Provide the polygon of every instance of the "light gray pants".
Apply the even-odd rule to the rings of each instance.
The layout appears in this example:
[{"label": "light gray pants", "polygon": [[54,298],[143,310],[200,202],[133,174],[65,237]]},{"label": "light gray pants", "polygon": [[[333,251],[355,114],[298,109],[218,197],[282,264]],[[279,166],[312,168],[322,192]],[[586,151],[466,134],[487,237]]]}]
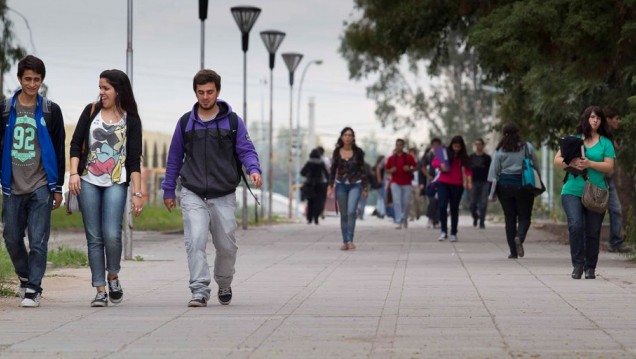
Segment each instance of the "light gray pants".
[{"label": "light gray pants", "polygon": [[236,203],[236,197],[234,193],[222,197],[205,200],[186,188],[182,188],[181,195],[181,204],[183,217],[185,244],[190,274],[189,287],[194,297],[209,299],[211,279],[206,250],[208,231],[212,235],[212,239],[216,252],[214,268],[214,278],[219,287],[230,287],[235,271],[235,265],[238,247],[235,239],[236,221],[235,217]]}]

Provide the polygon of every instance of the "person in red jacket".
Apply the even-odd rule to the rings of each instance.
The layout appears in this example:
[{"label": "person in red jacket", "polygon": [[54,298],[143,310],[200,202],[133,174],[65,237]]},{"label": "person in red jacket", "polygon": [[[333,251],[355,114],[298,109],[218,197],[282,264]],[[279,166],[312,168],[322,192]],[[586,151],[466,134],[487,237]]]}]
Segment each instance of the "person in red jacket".
[{"label": "person in red jacket", "polygon": [[445,149],[447,155],[446,158],[438,158],[438,155],[433,161],[433,166],[441,170],[437,185],[441,231],[439,242],[448,239],[447,218],[447,208],[450,203],[451,221],[451,228],[450,241],[453,242],[457,241],[457,233],[459,210],[459,206],[464,189],[471,191],[472,185],[472,174],[470,168],[470,163],[466,148],[465,142],[461,136],[456,136],[452,138],[450,146]]},{"label": "person in red jacket", "polygon": [[397,139],[394,154],[388,158],[385,167],[385,172],[391,174],[390,187],[393,201],[394,213],[394,222],[399,225],[395,229],[407,228],[408,224],[408,219],[410,199],[412,191],[412,184],[413,173],[417,168],[415,159],[411,154],[404,152],[405,142],[403,139]]}]

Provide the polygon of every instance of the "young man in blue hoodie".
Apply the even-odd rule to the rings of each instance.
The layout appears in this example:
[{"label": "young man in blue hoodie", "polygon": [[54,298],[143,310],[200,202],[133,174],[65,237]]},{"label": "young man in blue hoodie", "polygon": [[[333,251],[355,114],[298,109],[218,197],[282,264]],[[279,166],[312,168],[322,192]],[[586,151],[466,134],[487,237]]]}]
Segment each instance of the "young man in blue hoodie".
[{"label": "young man in blue hoodie", "polygon": [[[62,200],[62,186],[64,181],[65,163],[64,145],[65,141],[65,133],[62,114],[59,106],[38,94],[46,73],[44,63],[39,58],[29,55],[18,63],[18,79],[22,89],[0,103],[0,112],[2,121],[0,125],[1,177],[3,196],[3,235],[6,247],[20,281],[21,307],[39,307],[42,290],[41,283],[46,269],[51,217],[51,210],[59,208]],[[24,239],[25,229],[29,238],[29,251],[27,251]]]},{"label": "young man in blue hoodie", "polygon": [[[238,247],[235,238],[236,222],[235,218],[236,204],[235,190],[240,181],[239,166],[244,166],[253,185],[258,189],[262,184],[261,171],[256,151],[243,122],[223,100],[218,99],[221,87],[221,78],[215,71],[205,69],[198,71],[193,80],[193,87],[197,100],[192,109],[181,117],[177,124],[169,150],[165,177],[162,187],[164,191],[164,204],[169,211],[176,207],[176,178],[181,177],[181,189],[180,198],[183,218],[185,243],[190,274],[190,289],[193,296],[188,303],[188,307],[205,307],[209,299],[211,278],[206,253],[208,230],[211,234],[216,251],[214,269],[214,279],[219,288],[217,295],[221,305],[229,305],[232,298],[231,282],[233,278]],[[231,126],[232,120],[236,122],[235,133]]]}]

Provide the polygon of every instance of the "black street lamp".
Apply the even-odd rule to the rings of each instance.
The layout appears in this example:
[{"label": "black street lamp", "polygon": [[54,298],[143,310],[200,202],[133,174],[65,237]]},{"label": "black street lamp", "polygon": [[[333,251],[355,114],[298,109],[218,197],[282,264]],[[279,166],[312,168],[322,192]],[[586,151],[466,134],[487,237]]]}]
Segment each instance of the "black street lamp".
[{"label": "black street lamp", "polygon": [[205,29],[204,22],[207,18],[208,8],[208,0],[199,0],[199,18],[201,21],[201,58],[200,60],[201,64],[200,68],[204,70],[204,58],[205,50],[204,52],[205,33]]},{"label": "black street lamp", "polygon": [[268,222],[272,223],[272,212],[273,172],[273,166],[272,168],[273,160],[273,72],[275,61],[275,53],[285,37],[285,33],[274,30],[267,30],[260,33],[262,39],[266,48],[269,53],[270,83],[270,105],[269,128],[269,154],[267,188],[268,186]]},{"label": "black street lamp", "polygon": [[294,73],[304,55],[297,53],[283,53],[282,56],[285,63],[289,71],[290,97],[289,133],[289,149],[288,172],[288,184],[289,188],[288,199],[289,197],[288,206],[288,218],[292,218],[292,199],[294,191],[293,187],[292,172],[293,144],[293,120],[292,116],[293,110],[293,91]]},{"label": "black street lamp", "polygon": [[[246,92],[247,66],[247,58],[246,56],[248,48],[249,37],[249,33],[261,12],[260,8],[249,6],[240,6],[236,7],[232,7],[231,12],[241,32],[242,36],[243,66],[243,95],[244,99],[243,104],[243,120],[247,129],[247,96]],[[242,229],[247,229],[248,225],[247,191],[247,184],[243,182],[242,225]]]}]

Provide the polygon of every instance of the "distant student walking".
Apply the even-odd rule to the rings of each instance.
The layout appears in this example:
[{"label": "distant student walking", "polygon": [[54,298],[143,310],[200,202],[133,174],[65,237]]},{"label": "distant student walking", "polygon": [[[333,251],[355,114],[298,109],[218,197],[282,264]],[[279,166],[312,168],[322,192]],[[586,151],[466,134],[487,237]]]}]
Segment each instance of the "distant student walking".
[{"label": "distant student walking", "polygon": [[487,181],[488,173],[491,163],[491,156],[484,151],[484,143],[483,139],[479,138],[474,142],[475,152],[470,155],[470,164],[472,175],[472,189],[470,193],[470,208],[474,226],[475,228],[478,224],[480,229],[484,229],[488,202],[489,187]]},{"label": "distant student walking", "polygon": [[330,177],[328,191],[329,197],[335,192],[337,204],[340,214],[340,221],[343,244],[340,249],[345,251],[357,248],[353,242],[357,215],[356,214],[359,200],[361,196],[367,197],[368,193],[368,177],[365,168],[364,151],[357,146],[355,142],[355,134],[352,128],[346,126],[341,132],[332,156],[332,166],[330,172]]},{"label": "distant student walking", "polygon": [[522,174],[523,162],[526,156],[526,151],[534,163],[538,163],[535,149],[530,143],[522,141],[518,127],[513,124],[508,124],[503,129],[503,136],[496,149],[492,163],[489,170],[488,179],[496,188],[496,194],[504,212],[506,237],[510,252],[508,258],[513,259],[525,256],[524,244],[530,225],[533,205],[535,196],[530,192],[522,187]]},{"label": "distant student walking", "polygon": [[394,154],[387,159],[385,167],[385,172],[391,174],[390,184],[390,188],[393,201],[394,214],[394,221],[397,225],[396,229],[407,228],[408,224],[409,208],[411,197],[413,190],[412,186],[413,174],[417,169],[416,159],[412,155],[404,151],[405,143],[404,139],[396,139]]},{"label": "distant student walking", "polygon": [[455,136],[452,139],[448,148],[445,148],[447,160],[436,156],[433,162],[433,166],[440,169],[441,173],[438,180],[437,187],[438,191],[439,215],[441,226],[441,233],[438,240],[443,241],[449,238],[448,236],[447,211],[450,205],[451,221],[450,241],[455,242],[459,239],[457,238],[459,214],[459,207],[464,189],[471,191],[472,185],[472,174],[470,168],[470,164],[464,140],[461,136]]},{"label": "distant student walking", "polygon": [[301,190],[303,197],[307,199],[307,203],[306,216],[308,224],[314,223],[319,225],[319,218],[323,208],[323,202],[322,195],[325,191],[325,185],[323,182],[323,178],[328,178],[328,172],[322,160],[318,149],[313,149],[310,154],[310,157],[301,170],[300,174],[306,178]]}]

